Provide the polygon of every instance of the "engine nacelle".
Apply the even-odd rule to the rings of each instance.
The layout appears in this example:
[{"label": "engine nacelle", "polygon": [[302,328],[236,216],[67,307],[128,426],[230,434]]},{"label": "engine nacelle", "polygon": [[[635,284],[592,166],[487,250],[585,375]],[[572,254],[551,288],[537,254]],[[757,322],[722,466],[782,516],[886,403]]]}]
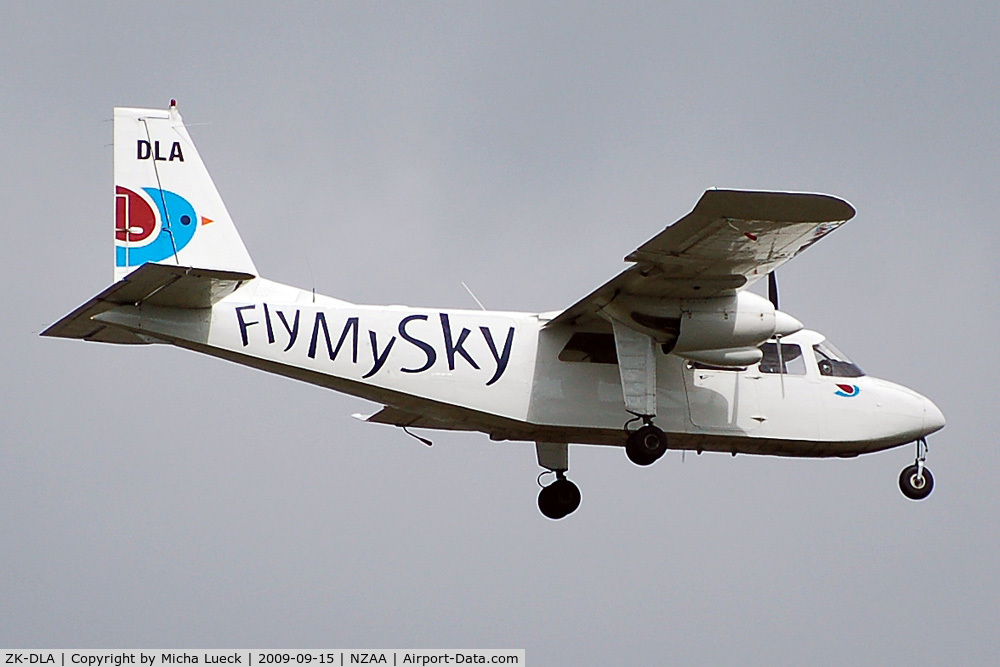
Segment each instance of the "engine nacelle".
[{"label": "engine nacelle", "polygon": [[763,354],[759,347],[714,350],[691,352],[687,352],[680,355],[689,360],[712,366],[731,368],[751,366],[761,361]]},{"label": "engine nacelle", "polygon": [[729,296],[687,300],[667,300],[633,297],[619,305],[613,302],[606,307],[607,313],[629,326],[650,336],[665,349],[685,358],[711,365],[734,367],[751,365],[760,361],[761,353],[757,347],[775,335],[788,335],[801,329],[803,324],[790,315],[776,310],[768,299],[747,291],[741,291]]},{"label": "engine nacelle", "polygon": [[767,299],[746,290],[731,296],[680,302],[681,310],[680,333],[673,351],[680,353],[713,350],[730,350],[748,348],[755,348],[773,336],[776,328],[775,308]]}]

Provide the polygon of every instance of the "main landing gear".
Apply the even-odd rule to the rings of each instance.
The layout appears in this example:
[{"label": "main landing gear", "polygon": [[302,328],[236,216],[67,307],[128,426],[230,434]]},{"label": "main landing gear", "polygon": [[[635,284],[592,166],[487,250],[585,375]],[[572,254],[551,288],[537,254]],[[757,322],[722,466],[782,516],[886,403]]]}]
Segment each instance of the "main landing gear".
[{"label": "main landing gear", "polygon": [[641,466],[648,466],[663,456],[667,449],[667,441],[666,434],[652,423],[651,417],[640,417],[644,422],[643,426],[634,431],[630,432],[626,429],[627,434],[625,449],[627,457],[634,463]]},{"label": "main landing gear", "polygon": [[934,479],[929,469],[924,466],[928,450],[928,446],[926,440],[922,438],[916,442],[916,454],[915,463],[903,469],[899,478],[899,485],[902,492],[906,497],[912,500],[922,500],[929,496],[933,489]]}]

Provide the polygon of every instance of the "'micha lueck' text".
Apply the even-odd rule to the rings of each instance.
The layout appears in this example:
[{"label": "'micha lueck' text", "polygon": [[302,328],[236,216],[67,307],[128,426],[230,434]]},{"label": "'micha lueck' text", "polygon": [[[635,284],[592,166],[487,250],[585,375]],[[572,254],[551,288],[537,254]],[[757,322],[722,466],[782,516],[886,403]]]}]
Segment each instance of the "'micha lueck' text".
[{"label": "'micha lueck' text", "polygon": [[[361,379],[369,379],[387,366],[394,351],[405,345],[417,349],[422,355],[423,362],[414,366],[399,366],[398,371],[416,374],[430,370],[440,359],[453,372],[459,363],[477,370],[489,370],[487,363],[494,370],[486,385],[493,385],[502,377],[509,363],[514,340],[515,327],[509,326],[504,336],[496,337],[490,326],[478,326],[476,330],[452,325],[449,314],[441,312],[433,316],[422,314],[408,314],[393,325],[391,335],[381,326],[379,330],[365,329],[359,315],[340,316],[334,311],[303,311],[298,308],[281,308],[262,303],[234,307],[243,348],[266,339],[268,345],[283,345],[282,353],[307,346],[306,354],[311,359],[328,357],[331,362],[349,354],[353,365],[363,364],[367,369]],[[477,359],[469,352],[470,336],[483,339],[491,356],[490,360]],[[436,335],[440,323],[440,340],[427,329],[432,326]]]}]

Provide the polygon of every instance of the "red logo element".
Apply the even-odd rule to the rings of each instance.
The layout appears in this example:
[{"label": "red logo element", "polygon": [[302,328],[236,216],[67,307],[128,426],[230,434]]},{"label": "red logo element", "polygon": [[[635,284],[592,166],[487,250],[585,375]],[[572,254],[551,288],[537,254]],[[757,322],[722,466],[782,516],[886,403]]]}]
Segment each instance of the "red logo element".
[{"label": "red logo element", "polygon": [[835,392],[837,396],[851,397],[855,396],[859,393],[860,389],[857,385],[841,384],[837,383],[836,387],[837,386],[839,390]]},{"label": "red logo element", "polygon": [[138,194],[124,187],[116,186],[115,200],[116,204],[115,225],[115,230],[116,239],[124,243],[140,243],[149,239],[156,227],[156,217],[154,212],[147,202]]}]

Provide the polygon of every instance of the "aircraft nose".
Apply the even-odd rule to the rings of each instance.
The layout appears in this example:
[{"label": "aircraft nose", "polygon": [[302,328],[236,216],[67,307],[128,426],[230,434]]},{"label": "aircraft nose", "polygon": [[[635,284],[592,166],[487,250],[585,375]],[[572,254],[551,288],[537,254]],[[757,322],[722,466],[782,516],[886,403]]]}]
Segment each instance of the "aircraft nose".
[{"label": "aircraft nose", "polygon": [[924,409],[923,428],[926,434],[933,433],[943,428],[947,422],[941,410],[930,400],[924,397]]}]

